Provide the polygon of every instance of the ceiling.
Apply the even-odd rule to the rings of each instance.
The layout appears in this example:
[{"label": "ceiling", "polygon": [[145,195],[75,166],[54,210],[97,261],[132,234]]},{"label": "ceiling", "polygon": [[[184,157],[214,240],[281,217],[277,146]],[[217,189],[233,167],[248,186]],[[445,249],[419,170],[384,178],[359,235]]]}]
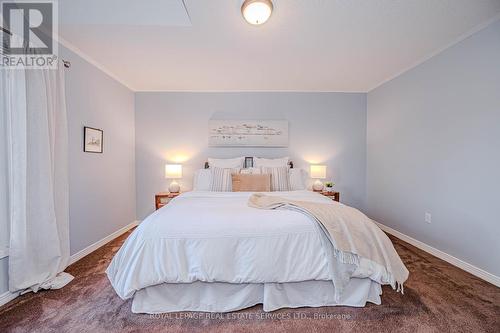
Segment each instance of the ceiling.
[{"label": "ceiling", "polygon": [[500,16],[500,0],[279,0],[273,0],[274,10],[270,20],[261,26],[252,26],[245,22],[240,13],[241,0],[60,0],[60,33],[66,45],[79,52],[133,90],[138,91],[321,91],[366,92],[410,68]]}]

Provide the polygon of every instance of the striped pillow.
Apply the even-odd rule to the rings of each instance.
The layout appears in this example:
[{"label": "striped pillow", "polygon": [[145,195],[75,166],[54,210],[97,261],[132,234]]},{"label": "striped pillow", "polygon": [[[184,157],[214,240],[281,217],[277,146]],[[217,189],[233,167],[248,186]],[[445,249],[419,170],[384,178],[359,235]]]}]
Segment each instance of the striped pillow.
[{"label": "striped pillow", "polygon": [[290,191],[289,166],[283,166],[281,167],[261,167],[262,174],[271,174],[271,191]]},{"label": "striped pillow", "polygon": [[232,191],[232,173],[239,173],[240,168],[224,168],[215,167],[211,168],[212,176],[210,187],[210,191],[223,192],[228,192]]}]

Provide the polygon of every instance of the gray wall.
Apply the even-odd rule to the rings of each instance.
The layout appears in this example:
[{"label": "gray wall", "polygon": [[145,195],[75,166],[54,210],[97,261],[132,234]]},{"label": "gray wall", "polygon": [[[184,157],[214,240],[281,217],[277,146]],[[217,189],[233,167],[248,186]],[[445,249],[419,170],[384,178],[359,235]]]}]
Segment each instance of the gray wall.
[{"label": "gray wall", "polygon": [[7,291],[8,291],[8,256],[4,258],[0,259],[0,295],[1,295]]},{"label": "gray wall", "polygon": [[[191,189],[193,172],[202,167],[208,157],[226,157],[247,156],[280,157],[289,155],[298,167],[308,168],[310,162],[328,164],[327,176],[335,181],[343,202],[363,209],[365,195],[366,157],[366,94],[325,93],[257,93],[136,93],[136,158],[137,210],[138,218],[142,219],[154,210],[154,194],[167,188],[169,182],[164,179],[164,163],[177,161],[182,163],[184,176],[180,183],[184,189]],[[208,119],[285,119],[289,121],[289,148],[208,148]]]},{"label": "gray wall", "polygon": [[[399,77],[368,93],[367,156],[367,212],[370,217],[416,239],[492,273],[500,277],[500,215],[498,210],[500,198],[500,23],[499,21]],[[432,213],[432,224],[427,224],[424,220],[425,211]]]},{"label": "gray wall", "polygon": [[[71,69],[66,69],[66,91],[69,133],[69,174],[70,206],[70,239],[71,255],[107,236],[135,220],[135,137],[134,114],[134,93],[105,74],[72,52],[60,45],[60,56],[72,63]],[[104,129],[104,154],[83,153],[83,125]],[[7,258],[0,259],[0,295],[8,290],[7,281]]]},{"label": "gray wall", "polygon": [[[183,189],[190,189],[193,171],[202,166],[207,157],[259,156],[276,157],[289,155],[298,167],[308,168],[309,163],[324,163],[328,165],[328,177],[335,181],[345,203],[368,211],[369,216],[397,230],[486,270],[498,276],[500,271],[497,255],[500,251],[500,220],[496,211],[499,200],[500,176],[500,23],[496,23],[464,41],[368,94],[368,107],[365,94],[321,93],[136,93],[135,98],[135,127],[133,93],[68,50],[61,48],[62,56],[73,64],[66,77],[70,143],[70,230],[72,255],[133,221],[136,216],[142,219],[153,210],[153,194],[166,189],[169,183],[162,177],[165,162],[181,162],[184,167]],[[288,119],[290,124],[290,148],[207,148],[207,120],[212,119],[252,119]],[[104,129],[104,155],[82,153],[82,132],[85,125]],[[0,294],[7,290],[7,258],[0,259]],[[424,223],[424,212],[432,212],[432,224]]]},{"label": "gray wall", "polygon": [[[69,128],[70,210],[70,235],[71,255],[116,231],[135,220],[135,137],[134,114],[134,93],[73,53],[64,48],[59,51],[63,58],[72,62],[72,68],[66,71],[66,90]],[[99,128],[104,130],[103,145],[104,154],[83,153],[83,126]]]},{"label": "gray wall", "polygon": [[[0,250],[5,250],[8,245],[9,238],[8,223],[8,198],[7,157],[7,145],[4,139],[6,135],[6,123],[5,112],[2,110],[0,114]],[[8,289],[8,278],[7,274],[8,270],[7,266],[9,258],[5,257],[0,259],[0,295]]]}]

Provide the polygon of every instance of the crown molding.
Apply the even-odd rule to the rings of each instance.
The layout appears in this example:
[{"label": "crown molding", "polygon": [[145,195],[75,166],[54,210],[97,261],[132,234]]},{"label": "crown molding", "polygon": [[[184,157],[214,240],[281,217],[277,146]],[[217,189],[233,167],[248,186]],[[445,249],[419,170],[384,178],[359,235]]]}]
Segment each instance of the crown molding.
[{"label": "crown molding", "polygon": [[58,36],[57,41],[63,46],[70,50],[89,63],[107,75],[133,92],[137,91],[136,90],[117,76],[100,63],[98,62],[72,43],[66,40],[60,36]]},{"label": "crown molding", "polygon": [[173,89],[155,89],[151,90],[145,89],[136,89],[125,82],[100,63],[95,60],[83,51],[73,44],[60,36],[58,38],[59,43],[73,52],[133,92],[186,92],[209,93],[227,93],[232,92],[236,93],[243,92],[267,92],[312,93],[368,93],[389,82],[422,64],[434,57],[494,23],[500,20],[500,13],[490,19],[478,25],[464,33],[450,42],[423,57],[401,70],[385,79],[380,81],[367,90],[353,91],[348,91],[338,90],[334,91],[326,90],[273,90],[219,90]]},{"label": "crown molding", "polygon": [[162,92],[167,93],[331,93],[354,94],[366,94],[366,91],[360,91],[352,90],[354,91],[331,90],[270,90],[210,90],[163,90],[135,90],[135,92],[140,93],[158,93]]},{"label": "crown molding", "polygon": [[374,90],[383,85],[420,65],[450,48],[473,35],[478,32],[484,29],[490,25],[500,20],[500,13],[492,18],[478,25],[456,38],[451,42],[439,48],[415,62],[409,66],[405,67],[404,69],[374,85],[372,88],[367,90],[367,94],[368,93]]}]

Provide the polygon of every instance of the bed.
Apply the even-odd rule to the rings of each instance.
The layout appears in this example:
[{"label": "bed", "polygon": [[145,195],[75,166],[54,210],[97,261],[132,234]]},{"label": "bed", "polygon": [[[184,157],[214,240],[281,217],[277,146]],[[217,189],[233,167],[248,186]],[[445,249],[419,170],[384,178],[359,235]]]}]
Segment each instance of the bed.
[{"label": "bed", "polygon": [[[292,210],[260,210],[247,206],[251,192],[224,192],[192,191],[180,195],[144,220],[130,236],[114,258],[106,272],[117,294],[123,299],[133,298],[132,309],[134,313],[159,313],[183,311],[227,312],[245,308],[261,303],[265,312],[285,307],[324,306],[341,305],[363,307],[369,302],[380,305],[384,272],[376,265],[362,258],[340,298],[335,297],[335,288],[329,273],[327,254],[322,242],[323,234],[317,224],[305,215]],[[342,205],[314,192],[302,190],[285,192],[269,192],[267,195],[285,197],[291,199]],[[342,271],[347,268],[340,262],[335,269]]]}]

